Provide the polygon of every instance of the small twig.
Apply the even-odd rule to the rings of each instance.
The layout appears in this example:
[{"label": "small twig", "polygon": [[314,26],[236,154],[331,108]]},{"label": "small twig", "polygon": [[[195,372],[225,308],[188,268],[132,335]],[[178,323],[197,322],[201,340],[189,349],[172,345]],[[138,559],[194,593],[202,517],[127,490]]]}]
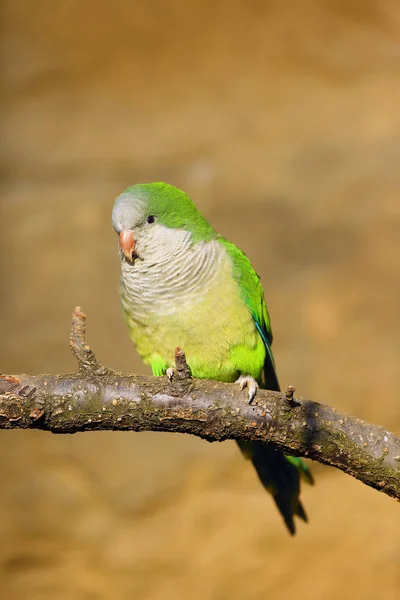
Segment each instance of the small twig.
[{"label": "small twig", "polygon": [[285,398],[286,402],[283,406],[283,411],[290,412],[290,410],[294,407],[299,404],[299,400],[294,397],[295,389],[292,385],[289,385],[286,390],[285,393]]},{"label": "small twig", "polygon": [[292,402],[294,397],[295,388],[293,386],[289,385],[285,393],[286,398],[288,402]]},{"label": "small twig", "polygon": [[190,369],[187,363],[185,353],[180,347],[176,347],[174,356],[175,362],[175,369],[169,369],[167,374],[171,385],[171,393],[177,396],[185,395],[190,392],[192,381]]},{"label": "small twig", "polygon": [[175,352],[175,364],[176,374],[178,378],[182,381],[186,381],[191,380],[191,376],[190,369],[187,363],[185,353],[180,347],[176,347]]},{"label": "small twig", "polygon": [[86,315],[78,305],[73,311],[72,320],[72,324],[69,343],[72,351],[78,363],[78,370],[83,373],[99,375],[106,375],[110,370],[99,363],[90,347],[86,341]]}]

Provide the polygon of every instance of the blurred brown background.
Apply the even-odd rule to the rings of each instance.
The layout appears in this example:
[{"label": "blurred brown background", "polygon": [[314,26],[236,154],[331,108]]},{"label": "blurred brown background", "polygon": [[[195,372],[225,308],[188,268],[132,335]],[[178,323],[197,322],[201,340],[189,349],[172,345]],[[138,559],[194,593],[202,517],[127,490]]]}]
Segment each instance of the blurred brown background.
[{"label": "blurred brown background", "polygon": [[[67,344],[72,307],[79,303],[88,314],[89,340],[102,362],[118,370],[145,372],[125,332],[116,289],[120,266],[110,216],[114,197],[132,183],[162,179],[186,189],[216,228],[248,252],[265,285],[275,333],[275,353],[282,385],[294,384],[300,394],[328,403],[400,433],[399,367],[400,353],[400,6],[396,0],[302,0],[145,1],[9,0],[4,5],[2,54],[4,91],[1,277],[1,371],[6,372],[64,372],[75,369]],[[59,437],[44,433],[20,431],[0,434],[0,557],[2,597],[14,599],[173,599],[232,600],[270,598],[309,600],[349,598],[395,600],[400,590],[400,512],[398,503],[335,470],[313,465],[318,485],[302,491],[311,524],[299,524],[297,537],[290,539],[275,508],[232,443],[212,444],[179,435],[98,433]]]}]

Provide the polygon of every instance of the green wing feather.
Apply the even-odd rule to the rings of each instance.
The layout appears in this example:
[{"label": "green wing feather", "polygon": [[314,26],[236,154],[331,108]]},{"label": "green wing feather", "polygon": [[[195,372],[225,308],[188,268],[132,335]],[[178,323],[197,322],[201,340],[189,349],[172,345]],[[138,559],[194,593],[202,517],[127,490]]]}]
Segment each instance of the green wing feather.
[{"label": "green wing feather", "polygon": [[233,275],[239,286],[243,298],[249,308],[255,322],[256,327],[266,348],[267,354],[264,366],[264,377],[263,386],[264,388],[278,391],[280,390],[275,368],[275,363],[271,347],[273,339],[271,323],[266,304],[263,289],[258,275],[252,266],[247,256],[232,243],[224,238],[220,238],[228,253],[232,259],[234,267]]},{"label": "green wing feather", "polygon": [[[239,446],[246,457],[250,458],[262,483],[272,495],[291,534],[295,534],[294,514],[307,522],[307,516],[299,498],[300,490],[300,475],[309,483],[313,484],[313,478],[307,466],[300,458],[288,456],[263,443],[238,441]],[[242,296],[252,315],[258,331],[267,351],[263,370],[262,387],[276,391],[280,390],[275,368],[275,363],[271,347],[273,339],[270,318],[268,312],[260,279],[254,270],[247,256],[232,243],[220,237],[221,242],[225,247],[232,259],[234,267],[233,275],[240,288]]]}]

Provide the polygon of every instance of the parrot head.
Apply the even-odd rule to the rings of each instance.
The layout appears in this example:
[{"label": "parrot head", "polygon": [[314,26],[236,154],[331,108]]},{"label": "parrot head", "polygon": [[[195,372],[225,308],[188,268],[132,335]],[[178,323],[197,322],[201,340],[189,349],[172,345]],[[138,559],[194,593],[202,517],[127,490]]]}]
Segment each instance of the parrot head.
[{"label": "parrot head", "polygon": [[154,260],[161,255],[165,257],[175,252],[184,245],[189,245],[198,241],[207,241],[214,235],[214,231],[207,221],[198,210],[190,198],[182,191],[171,185],[163,183],[136,184],[128,188],[115,199],[112,216],[113,226],[119,238],[121,259],[133,264],[137,258],[143,260],[150,258]]}]

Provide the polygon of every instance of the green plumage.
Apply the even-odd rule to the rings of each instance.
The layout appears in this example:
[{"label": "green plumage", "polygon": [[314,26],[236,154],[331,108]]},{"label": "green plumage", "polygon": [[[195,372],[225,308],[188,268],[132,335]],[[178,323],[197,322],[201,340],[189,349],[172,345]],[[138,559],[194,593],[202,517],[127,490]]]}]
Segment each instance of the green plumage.
[{"label": "green plumage", "polygon": [[[137,185],[127,189],[115,202],[113,213],[114,227],[118,233],[124,230],[132,231],[136,241],[137,259],[131,264],[122,257],[122,270],[120,292],[124,311],[131,337],[144,361],[151,365],[154,375],[163,375],[173,364],[175,347],[180,345],[185,351],[193,377],[233,382],[241,375],[250,376],[266,389],[279,390],[272,351],[272,332],[261,283],[248,258],[235,245],[218,235],[185,193],[164,183]],[[238,444],[245,456],[251,460],[263,485],[270,491],[291,533],[295,533],[294,514],[307,521],[305,512],[299,498],[301,473],[310,484],[313,479],[305,464],[298,458],[288,457],[265,444],[239,441]],[[147,224],[151,214],[154,225]]]},{"label": "green plumage", "polygon": [[167,227],[173,229],[185,229],[191,232],[193,241],[206,241],[212,238],[215,233],[211,226],[187,195],[182,191],[174,187],[164,183],[155,183],[151,184],[137,184],[128,188],[123,194],[132,194],[136,199],[145,201],[147,206],[148,214],[156,214],[158,219]]}]

